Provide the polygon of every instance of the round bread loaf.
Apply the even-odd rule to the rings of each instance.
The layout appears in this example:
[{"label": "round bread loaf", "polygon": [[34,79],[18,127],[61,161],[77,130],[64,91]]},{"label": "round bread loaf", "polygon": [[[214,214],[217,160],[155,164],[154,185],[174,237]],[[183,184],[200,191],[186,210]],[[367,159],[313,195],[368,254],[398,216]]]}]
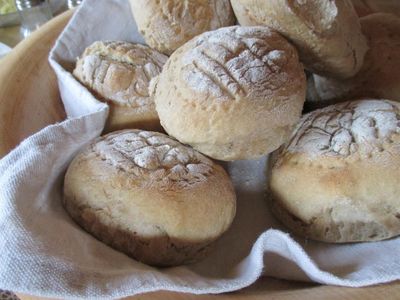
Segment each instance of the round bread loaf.
[{"label": "round bread loaf", "polygon": [[294,232],[308,238],[321,241],[341,243],[347,242],[372,241],[387,239],[400,234],[400,103],[385,100],[363,100],[333,105],[323,109],[314,111],[304,116],[294,132],[289,143],[276,155],[270,178],[270,189],[272,193],[272,208],[276,216]]},{"label": "round bread loaf", "polygon": [[316,73],[337,78],[348,78],[360,71],[367,48],[366,41],[361,32],[358,18],[350,0],[304,0],[300,1],[294,0],[232,0],[232,6],[240,24],[245,26],[256,25],[266,25],[278,31],[292,42],[299,51],[300,59],[304,64],[306,69]]},{"label": "round bread loaf", "polygon": [[204,32],[222,27],[234,25],[235,21],[234,15],[229,0],[130,0],[132,11],[137,25],[147,44],[161,52],[169,55],[179,47],[192,38]]},{"label": "round bread loaf", "polygon": [[103,42],[99,41],[89,46],[78,60],[73,74],[77,79],[94,93],[99,99],[108,103],[110,108],[110,113],[106,125],[105,131],[110,131],[128,128],[138,128],[150,130],[160,130],[161,128],[153,100],[149,95],[148,89],[150,80],[161,72],[163,66],[167,59],[166,56],[146,46],[124,42],[112,41]]},{"label": "round bread loaf", "polygon": [[273,151],[286,141],[294,125],[299,120],[305,97],[305,76],[303,68],[299,62],[296,49],[277,33],[265,27],[245,27],[233,26],[205,33],[195,38],[177,50],[169,59],[154,85],[155,89],[154,99],[161,123],[165,130],[180,141],[215,159],[226,160],[248,159],[258,157]]},{"label": "round bread loaf", "polygon": [[400,1],[398,0],[352,0],[355,9],[359,17],[362,17],[371,14],[380,12],[391,13],[395,14],[399,16],[400,16]]},{"label": "round bread loaf", "polygon": [[108,134],[98,139],[74,158],[67,171],[64,184],[64,206],[73,219],[88,232],[112,247],[144,263],[157,266],[171,266],[193,262],[203,257],[212,242],[222,235],[229,227],[235,215],[236,201],[232,183],[223,168],[201,154],[161,133],[132,130],[126,130]]},{"label": "round bread loaf", "polygon": [[313,92],[307,97],[310,102],[325,102],[329,104],[350,99],[366,97],[380,98],[400,101],[400,86],[399,82],[400,74],[400,18],[394,15],[382,13],[377,13],[361,18],[361,23],[363,32],[368,39],[370,48],[366,55],[364,65],[360,71],[355,77],[345,80],[337,80],[316,75],[313,76],[314,84]]}]

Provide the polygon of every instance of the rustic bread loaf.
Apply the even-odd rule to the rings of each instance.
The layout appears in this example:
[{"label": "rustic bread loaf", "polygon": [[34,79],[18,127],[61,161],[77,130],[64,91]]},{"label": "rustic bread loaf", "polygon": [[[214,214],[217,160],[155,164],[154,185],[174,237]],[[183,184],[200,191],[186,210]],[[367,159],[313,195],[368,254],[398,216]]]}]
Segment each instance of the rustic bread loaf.
[{"label": "rustic bread loaf", "polygon": [[193,262],[203,257],[212,242],[228,229],[235,215],[236,199],[232,184],[224,169],[201,154],[161,133],[133,130],[127,130],[111,133],[99,138],[76,156],[69,167],[65,177],[64,190],[64,206],[73,219],[87,231],[112,247],[144,263],[157,266],[170,266]]},{"label": "rustic bread loaf", "polygon": [[315,86],[312,94],[308,95],[308,100],[312,102],[325,102],[330,103],[343,101],[356,98],[369,97],[380,98],[400,101],[400,86],[399,82],[400,74],[400,18],[394,15],[382,13],[377,13],[361,18],[361,23],[363,32],[368,40],[370,48],[365,58],[365,62],[360,72],[353,77],[346,80],[338,80],[331,78],[314,75],[313,81]]},{"label": "rustic bread loaf", "polygon": [[358,18],[350,0],[304,0],[300,1],[290,0],[232,0],[232,6],[240,24],[245,26],[254,25],[266,25],[278,31],[292,42],[299,51],[300,59],[304,64],[306,69],[319,74],[337,78],[348,78],[360,71],[367,48],[366,40],[361,32]]},{"label": "rustic bread loaf", "polygon": [[161,52],[169,55],[179,47],[194,37],[206,31],[213,30],[222,27],[234,25],[235,21],[234,15],[229,0],[130,0],[132,11],[137,25],[147,44]]},{"label": "rustic bread loaf", "polygon": [[215,159],[226,160],[248,159],[258,157],[273,151],[286,141],[295,123],[299,120],[305,97],[305,76],[303,68],[299,62],[296,49],[279,34],[265,27],[243,27],[235,26],[220,29],[202,34],[181,47],[171,56],[154,84],[155,92],[154,98],[161,123],[165,130],[180,141]]},{"label": "rustic bread loaf", "polygon": [[89,46],[78,60],[75,69],[73,73],[76,78],[96,95],[99,99],[108,103],[110,107],[110,113],[105,130],[110,131],[127,128],[140,128],[150,130],[161,130],[153,99],[149,95],[148,89],[149,83],[152,78],[160,73],[163,65],[167,60],[166,56],[146,46],[124,42],[114,41],[99,41]]},{"label": "rustic bread loaf", "polygon": [[283,147],[275,157],[270,179],[270,189],[272,193],[272,207],[276,217],[294,232],[311,239],[322,241],[342,243],[346,242],[375,241],[390,238],[400,234],[400,103],[384,100],[363,100],[338,104],[314,111],[304,116],[293,133],[290,142]]}]

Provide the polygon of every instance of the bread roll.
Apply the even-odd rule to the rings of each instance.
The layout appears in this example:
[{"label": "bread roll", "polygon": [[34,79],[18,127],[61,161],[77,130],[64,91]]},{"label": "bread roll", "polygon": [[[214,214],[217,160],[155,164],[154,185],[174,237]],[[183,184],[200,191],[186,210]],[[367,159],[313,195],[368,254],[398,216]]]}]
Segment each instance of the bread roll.
[{"label": "bread roll", "polygon": [[365,58],[364,66],[356,76],[347,80],[337,80],[325,77],[314,75],[314,92],[307,100],[314,102],[323,102],[332,103],[356,98],[367,97],[381,98],[400,101],[400,86],[399,82],[400,74],[400,18],[391,14],[379,13],[360,18],[363,32],[368,39],[370,48]]},{"label": "bread roll", "polygon": [[167,59],[164,55],[143,45],[124,42],[112,41],[103,42],[99,41],[89,46],[78,60],[73,74],[78,80],[92,91],[99,99],[108,103],[110,107],[110,114],[106,126],[105,131],[110,131],[127,128],[140,128],[150,130],[160,130],[161,128],[153,100],[149,95],[148,88],[150,80],[155,76],[159,74],[163,66]]},{"label": "bread roll", "polygon": [[213,30],[222,27],[234,25],[235,21],[234,15],[229,0],[130,0],[132,10],[136,23],[147,44],[161,52],[169,55],[179,47],[194,37],[206,31]]},{"label": "bread roll", "polygon": [[303,117],[293,134],[290,141],[277,155],[270,179],[270,187],[272,194],[272,207],[276,217],[295,233],[315,240],[340,243],[348,242],[373,241],[387,239],[400,234],[400,103],[385,100],[363,100],[343,103],[312,112]]},{"label": "bread roll", "polygon": [[296,49],[277,33],[265,27],[242,27],[236,26],[205,33],[192,40],[177,50],[169,59],[157,80],[154,99],[161,123],[165,130],[180,141],[215,159],[226,160],[249,159],[261,156],[278,148],[287,138],[300,116],[305,97],[305,76],[303,68],[299,62]]},{"label": "bread roll", "polygon": [[371,14],[380,12],[391,13],[395,14],[399,16],[400,16],[400,1],[398,0],[352,0],[355,9],[359,17],[362,17]]},{"label": "bread roll", "polygon": [[357,73],[361,68],[367,47],[366,41],[361,33],[359,21],[350,0],[305,0],[301,1],[289,0],[232,0],[232,5],[240,25],[267,25],[279,32],[291,41],[299,49],[300,59],[308,70],[320,74],[337,78],[348,78]]},{"label": "bread roll", "polygon": [[64,206],[73,219],[88,232],[112,247],[144,263],[157,266],[170,266],[193,262],[203,257],[212,242],[228,229],[235,215],[236,200],[232,184],[224,169],[199,153],[161,133],[132,130],[126,130],[109,134],[98,139],[76,156],[69,167],[65,177],[64,190]]}]

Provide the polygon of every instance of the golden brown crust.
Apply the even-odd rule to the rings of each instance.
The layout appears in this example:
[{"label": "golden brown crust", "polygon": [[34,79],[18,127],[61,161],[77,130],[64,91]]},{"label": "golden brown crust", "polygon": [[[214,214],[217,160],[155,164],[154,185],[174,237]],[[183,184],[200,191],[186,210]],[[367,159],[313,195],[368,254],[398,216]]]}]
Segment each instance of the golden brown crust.
[{"label": "golden brown crust", "polygon": [[234,15],[229,0],[130,0],[133,14],[136,22],[141,33],[144,37],[148,45],[157,50],[168,55],[172,54],[176,49],[194,37],[204,32],[222,27],[234,25],[235,21]]},{"label": "golden brown crust", "polygon": [[172,237],[160,227],[154,226],[155,230],[159,230],[159,234],[151,237],[141,236],[140,231],[133,231],[125,228],[119,224],[115,223],[112,215],[107,215],[106,211],[96,210],[90,207],[78,206],[67,195],[64,199],[64,206],[72,218],[86,231],[90,233],[101,241],[115,249],[122,252],[139,261],[147,264],[159,267],[165,267],[193,263],[203,258],[209,251],[213,240],[208,241],[198,242]]},{"label": "golden brown crust", "polygon": [[108,134],[94,142],[74,159],[67,171],[64,188],[64,204],[71,217],[86,230],[102,241],[138,260],[151,265],[167,266],[193,262],[203,257],[209,245],[229,228],[235,214],[235,196],[232,184],[224,170],[207,158],[188,147],[182,145],[165,135],[159,133],[134,130],[128,130]]},{"label": "golden brown crust", "polygon": [[240,24],[245,26],[266,25],[278,31],[295,45],[299,51],[300,59],[308,70],[320,74],[337,78],[349,78],[358,72],[362,66],[367,47],[366,41],[361,32],[359,21],[350,0],[307,0],[303,1],[285,0],[232,0],[232,5]]},{"label": "golden brown crust", "polygon": [[270,181],[270,187],[273,198],[273,209],[277,217],[293,231],[312,239],[330,242],[345,242],[372,241],[386,239],[400,234],[400,187],[398,183],[400,163],[400,104],[385,100],[363,100],[334,105],[305,115],[294,132],[290,141],[279,153],[273,166]]},{"label": "golden brown crust", "polygon": [[364,35],[367,37],[370,48],[365,58],[365,62],[360,72],[353,77],[347,80],[337,80],[330,78],[314,75],[314,93],[307,98],[311,102],[326,102],[328,103],[346,101],[352,99],[367,97],[380,98],[400,101],[400,86],[397,79],[400,78],[400,18],[391,14],[379,13],[367,16],[360,19]]},{"label": "golden brown crust", "polygon": [[264,155],[276,149],[286,140],[293,126],[299,118],[305,97],[305,76],[303,68],[299,62],[296,49],[277,33],[265,27],[245,27],[233,26],[205,33],[185,44],[170,57],[158,79],[154,97],[162,125],[167,132],[182,142],[189,145],[211,157],[222,160],[250,159]]},{"label": "golden brown crust", "polygon": [[167,57],[146,46],[124,42],[110,41],[104,42],[96,42],[87,48],[83,54],[78,60],[73,74],[98,97],[109,104],[110,108],[110,114],[106,126],[106,131],[110,131],[127,128],[141,128],[149,130],[160,130],[160,126],[153,99],[149,95],[148,88],[150,80],[159,74]]}]

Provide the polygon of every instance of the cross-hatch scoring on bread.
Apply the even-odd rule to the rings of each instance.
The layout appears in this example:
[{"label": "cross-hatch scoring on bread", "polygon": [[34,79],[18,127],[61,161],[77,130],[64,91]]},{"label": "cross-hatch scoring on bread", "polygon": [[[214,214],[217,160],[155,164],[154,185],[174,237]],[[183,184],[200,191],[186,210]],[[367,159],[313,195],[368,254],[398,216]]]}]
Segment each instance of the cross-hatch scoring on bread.
[{"label": "cross-hatch scoring on bread", "polygon": [[276,149],[286,140],[292,128],[299,118],[305,98],[305,76],[303,67],[299,62],[296,49],[279,34],[265,27],[242,27],[236,26],[205,33],[187,43],[172,54],[158,78],[154,98],[161,123],[165,130],[177,139],[214,158],[224,160],[248,159],[264,155]]},{"label": "cross-hatch scoring on bread", "polygon": [[346,242],[375,241],[390,238],[400,234],[400,186],[397,181],[400,176],[400,105],[396,102],[385,100],[362,100],[338,104],[314,111],[304,116],[292,136],[292,140],[276,154],[270,178],[270,187],[273,199],[272,206],[276,216],[294,232],[309,238],[329,242]]},{"label": "cross-hatch scoring on bread", "polygon": [[73,74],[86,86],[102,101],[106,101],[110,107],[110,115],[105,130],[110,131],[123,128],[130,128],[159,129],[160,127],[158,118],[153,100],[149,94],[148,89],[150,80],[159,74],[168,57],[148,47],[143,45],[117,41],[98,41],[89,46],[78,60]]},{"label": "cross-hatch scoring on bread", "polygon": [[206,181],[207,177],[213,172],[213,162],[196,151],[162,134],[154,132],[127,132],[124,134],[109,134],[103,139],[92,145],[92,151],[97,154],[103,160],[119,170],[125,172],[127,177],[134,177],[139,185],[149,187],[154,187],[166,191],[178,188],[188,188],[192,185],[197,183]]},{"label": "cross-hatch scoring on bread", "polygon": [[400,133],[399,121],[400,113],[399,107],[387,101],[379,100],[381,101],[357,102],[349,102],[342,104],[338,104],[333,111],[331,109],[319,111],[318,115],[311,114],[303,118],[285,150],[289,153],[306,153],[311,156],[314,152],[317,156],[329,155],[347,157],[355,154],[362,155],[367,158],[376,151],[380,152],[385,145],[390,143],[392,135]]},{"label": "cross-hatch scoring on bread", "polygon": [[67,171],[64,182],[64,206],[73,219],[87,231],[103,242],[142,262],[157,266],[171,266],[193,262],[203,258],[213,242],[221,236],[231,225],[236,211],[236,198],[232,183],[223,168],[194,150],[161,133],[132,130],[126,130],[111,133],[97,139],[75,157]]}]

